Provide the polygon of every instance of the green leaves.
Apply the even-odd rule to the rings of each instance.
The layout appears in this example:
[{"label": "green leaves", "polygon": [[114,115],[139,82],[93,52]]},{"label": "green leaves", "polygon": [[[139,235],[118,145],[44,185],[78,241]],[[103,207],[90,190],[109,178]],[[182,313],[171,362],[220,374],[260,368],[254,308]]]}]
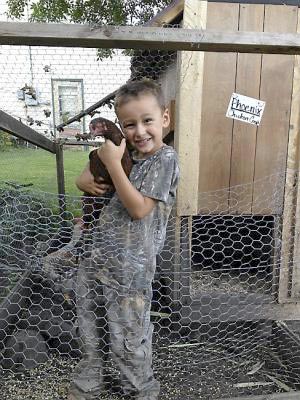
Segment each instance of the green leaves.
[{"label": "green leaves", "polygon": [[120,25],[134,25],[141,24],[153,17],[158,11],[170,4],[172,0],[31,0],[8,0],[8,13],[9,17],[19,19],[23,17],[27,14],[27,7],[31,21],[40,22],[61,22],[65,21],[69,22]]},{"label": "green leaves", "polygon": [[63,20],[68,18],[69,11],[70,7],[70,2],[65,0],[41,0],[36,2],[31,5],[31,21],[42,22],[50,21],[53,22],[59,22]]},{"label": "green leaves", "polygon": [[21,19],[25,15],[25,11],[27,7],[28,3],[28,0],[7,0],[8,10],[8,16],[11,18]]},{"label": "green leaves", "polygon": [[[20,19],[29,14],[29,20],[35,22],[63,22],[88,23],[93,26],[102,25],[139,25],[144,23],[153,17],[159,11],[172,2],[172,0],[7,0],[9,10],[8,14],[10,18]],[[97,49],[97,59],[102,60],[106,58],[111,58],[114,54],[114,49]]]}]

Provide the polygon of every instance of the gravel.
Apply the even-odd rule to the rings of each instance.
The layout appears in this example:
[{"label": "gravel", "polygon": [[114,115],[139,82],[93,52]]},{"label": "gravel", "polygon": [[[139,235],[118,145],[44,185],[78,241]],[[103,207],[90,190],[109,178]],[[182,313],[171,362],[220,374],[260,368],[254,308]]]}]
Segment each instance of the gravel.
[{"label": "gravel", "polygon": [[[248,355],[247,358],[230,354],[220,346],[209,344],[187,342],[178,344],[157,347],[154,353],[154,370],[161,383],[161,391],[160,400],[180,400],[184,399],[199,400],[207,400],[238,396],[269,394],[280,391],[275,383],[266,378],[266,372],[261,369],[252,375],[246,374],[260,361],[259,356]],[[20,375],[11,374],[2,379],[1,386],[1,400],[67,400],[67,394],[77,360],[53,356],[47,362],[34,369]],[[99,400],[117,400],[123,398],[108,391],[109,392],[99,395]],[[265,385],[258,383],[270,381]],[[118,374],[112,368],[111,372]],[[238,387],[241,382],[243,387]]]}]

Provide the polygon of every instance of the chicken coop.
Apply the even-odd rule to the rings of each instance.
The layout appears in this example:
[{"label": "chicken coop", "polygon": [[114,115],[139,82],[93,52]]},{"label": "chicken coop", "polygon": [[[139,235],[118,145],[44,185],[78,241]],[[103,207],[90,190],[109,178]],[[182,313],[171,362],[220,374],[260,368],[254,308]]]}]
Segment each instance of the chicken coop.
[{"label": "chicken coop", "polygon": [[[154,325],[153,350],[153,369],[161,384],[160,399],[247,400],[292,400],[300,397],[300,307],[299,220],[300,45],[300,3],[296,0],[260,0],[234,1],[175,0],[144,26],[98,26],[67,24],[37,24],[26,22],[2,22],[0,26],[0,85],[7,90],[0,100],[0,136],[25,145],[25,149],[17,147],[5,153],[0,149],[0,338],[0,376],[3,400],[28,399],[65,399],[77,364],[83,355],[81,334],[78,326],[76,283],[78,268],[85,247],[80,222],[82,212],[81,194],[68,193],[69,154],[77,160],[79,173],[88,161],[89,150],[102,144],[94,140],[78,141],[75,136],[87,132],[89,123],[98,114],[114,121],[113,103],[116,90],[130,79],[150,78],[159,82],[165,93],[171,119],[170,127],[164,132],[164,142],[177,150],[180,166],[180,179],[176,204],[169,219],[165,244],[158,257],[153,292],[151,319]],[[265,101],[265,108],[259,125],[225,117],[232,93]],[[30,160],[38,152],[49,154],[51,176],[41,190],[28,180]],[[99,399],[122,399],[118,384],[119,372],[108,354],[105,392],[99,394]],[[113,50],[110,58],[103,60],[103,50]],[[42,164],[37,164],[32,179],[42,171]],[[98,203],[106,205],[109,199],[97,198]],[[8,162],[10,166],[9,173],[4,173]],[[20,157],[25,157],[25,163],[19,164]],[[58,187],[50,192],[52,182]]]}]

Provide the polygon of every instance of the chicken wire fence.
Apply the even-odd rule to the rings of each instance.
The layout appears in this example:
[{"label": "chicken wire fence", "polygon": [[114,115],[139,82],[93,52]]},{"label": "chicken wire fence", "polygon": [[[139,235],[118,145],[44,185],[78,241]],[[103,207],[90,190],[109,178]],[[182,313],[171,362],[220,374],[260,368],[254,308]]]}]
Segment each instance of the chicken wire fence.
[{"label": "chicken wire fence", "polygon": [[[286,173],[275,173],[271,176],[249,184],[199,194],[200,213],[192,217],[177,217],[175,208],[169,219],[165,244],[158,256],[151,305],[151,319],[154,325],[153,348],[153,370],[161,385],[161,399],[213,399],[287,392],[299,389],[300,369],[300,321],[272,318],[272,306],[278,303],[278,284],[281,266],[293,250],[284,240],[293,241],[295,226],[291,226],[291,235],[285,239],[283,235],[283,199]],[[3,399],[65,399],[78,364],[83,356],[83,341],[78,320],[78,276],[82,261],[90,253],[89,243],[99,224],[96,220],[87,227],[82,224],[83,207],[80,193],[73,190],[75,176],[79,174],[88,160],[87,143],[65,148],[65,170],[67,193],[57,202],[54,155],[40,179],[41,164],[36,164],[31,172],[26,163],[42,151],[30,144],[1,132],[2,148],[1,158],[0,217],[0,373]],[[117,51],[112,58],[99,59],[103,54],[96,49],[54,48],[15,46],[1,46],[0,80],[7,93],[0,98],[0,109],[51,139],[65,144],[74,143],[77,134],[87,132],[90,120],[100,115],[115,121],[112,93],[130,78],[147,77],[160,80],[168,102],[176,97],[176,53],[151,50]],[[120,373],[111,356],[104,316],[98,314],[99,308],[94,311],[103,335],[104,371],[105,381],[98,399],[118,399],[123,393],[120,384]],[[109,198],[88,198],[98,204],[105,211]],[[135,245],[143,233],[137,223],[132,241]],[[90,112],[68,124],[69,119],[90,107]],[[122,231],[119,219],[112,214],[110,223]],[[105,244],[102,250],[109,254],[111,243]],[[93,108],[93,104],[100,99],[104,99],[99,107]],[[26,162],[25,166],[18,164],[25,154]],[[69,157],[76,161],[66,167]],[[255,199],[251,188],[256,185]],[[297,173],[288,172],[298,179]]]},{"label": "chicken wire fence", "polygon": [[[161,398],[209,399],[289,391],[297,388],[299,380],[299,324],[274,320],[255,316],[265,304],[277,303],[274,277],[279,271],[283,256],[277,257],[283,247],[280,222],[281,212],[273,216],[237,215],[217,212],[212,208],[212,213],[182,219],[179,227],[174,212],[170,217],[165,245],[158,258],[153,293],[151,319],[155,326],[153,342],[153,366],[157,377],[161,383]],[[4,184],[1,188],[1,211],[0,236],[1,270],[0,284],[1,294],[1,326],[0,330],[2,395],[4,399],[24,398],[64,399],[82,353],[82,340],[78,323],[76,303],[76,280],[81,261],[87,251],[87,243],[95,226],[85,229],[79,216],[83,214],[81,197],[66,196],[67,210],[62,215],[58,206],[57,196],[24,188],[17,188]],[[118,380],[118,372],[108,351],[105,361],[105,392],[99,394],[99,398],[118,398],[121,393]],[[276,185],[283,182],[285,176],[275,175],[259,182],[261,202],[265,203],[264,189],[267,183],[276,183],[273,197],[268,199],[268,204],[278,205],[278,197],[282,196],[282,189]],[[227,190],[202,194],[211,204],[219,204]],[[246,185],[231,189],[236,195],[248,189]],[[119,220],[111,216],[111,223],[118,225],[118,232],[123,231]],[[134,237],[139,239],[143,233],[137,228]],[[105,208],[108,198],[96,199],[103,202]],[[103,250],[108,253],[111,242]],[[197,309],[192,305],[197,301]],[[100,323],[103,315],[98,316]]]}]

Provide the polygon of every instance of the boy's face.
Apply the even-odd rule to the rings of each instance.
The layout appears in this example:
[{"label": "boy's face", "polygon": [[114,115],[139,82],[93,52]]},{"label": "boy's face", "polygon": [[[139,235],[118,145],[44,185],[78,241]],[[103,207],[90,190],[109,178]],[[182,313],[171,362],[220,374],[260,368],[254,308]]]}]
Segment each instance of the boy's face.
[{"label": "boy's face", "polygon": [[146,94],[131,98],[128,101],[120,106],[117,111],[119,120],[126,138],[137,151],[140,158],[148,157],[156,152],[163,144],[162,138],[163,128],[166,128],[169,124],[170,120],[168,110],[163,111],[159,105],[157,100],[152,94]]}]

